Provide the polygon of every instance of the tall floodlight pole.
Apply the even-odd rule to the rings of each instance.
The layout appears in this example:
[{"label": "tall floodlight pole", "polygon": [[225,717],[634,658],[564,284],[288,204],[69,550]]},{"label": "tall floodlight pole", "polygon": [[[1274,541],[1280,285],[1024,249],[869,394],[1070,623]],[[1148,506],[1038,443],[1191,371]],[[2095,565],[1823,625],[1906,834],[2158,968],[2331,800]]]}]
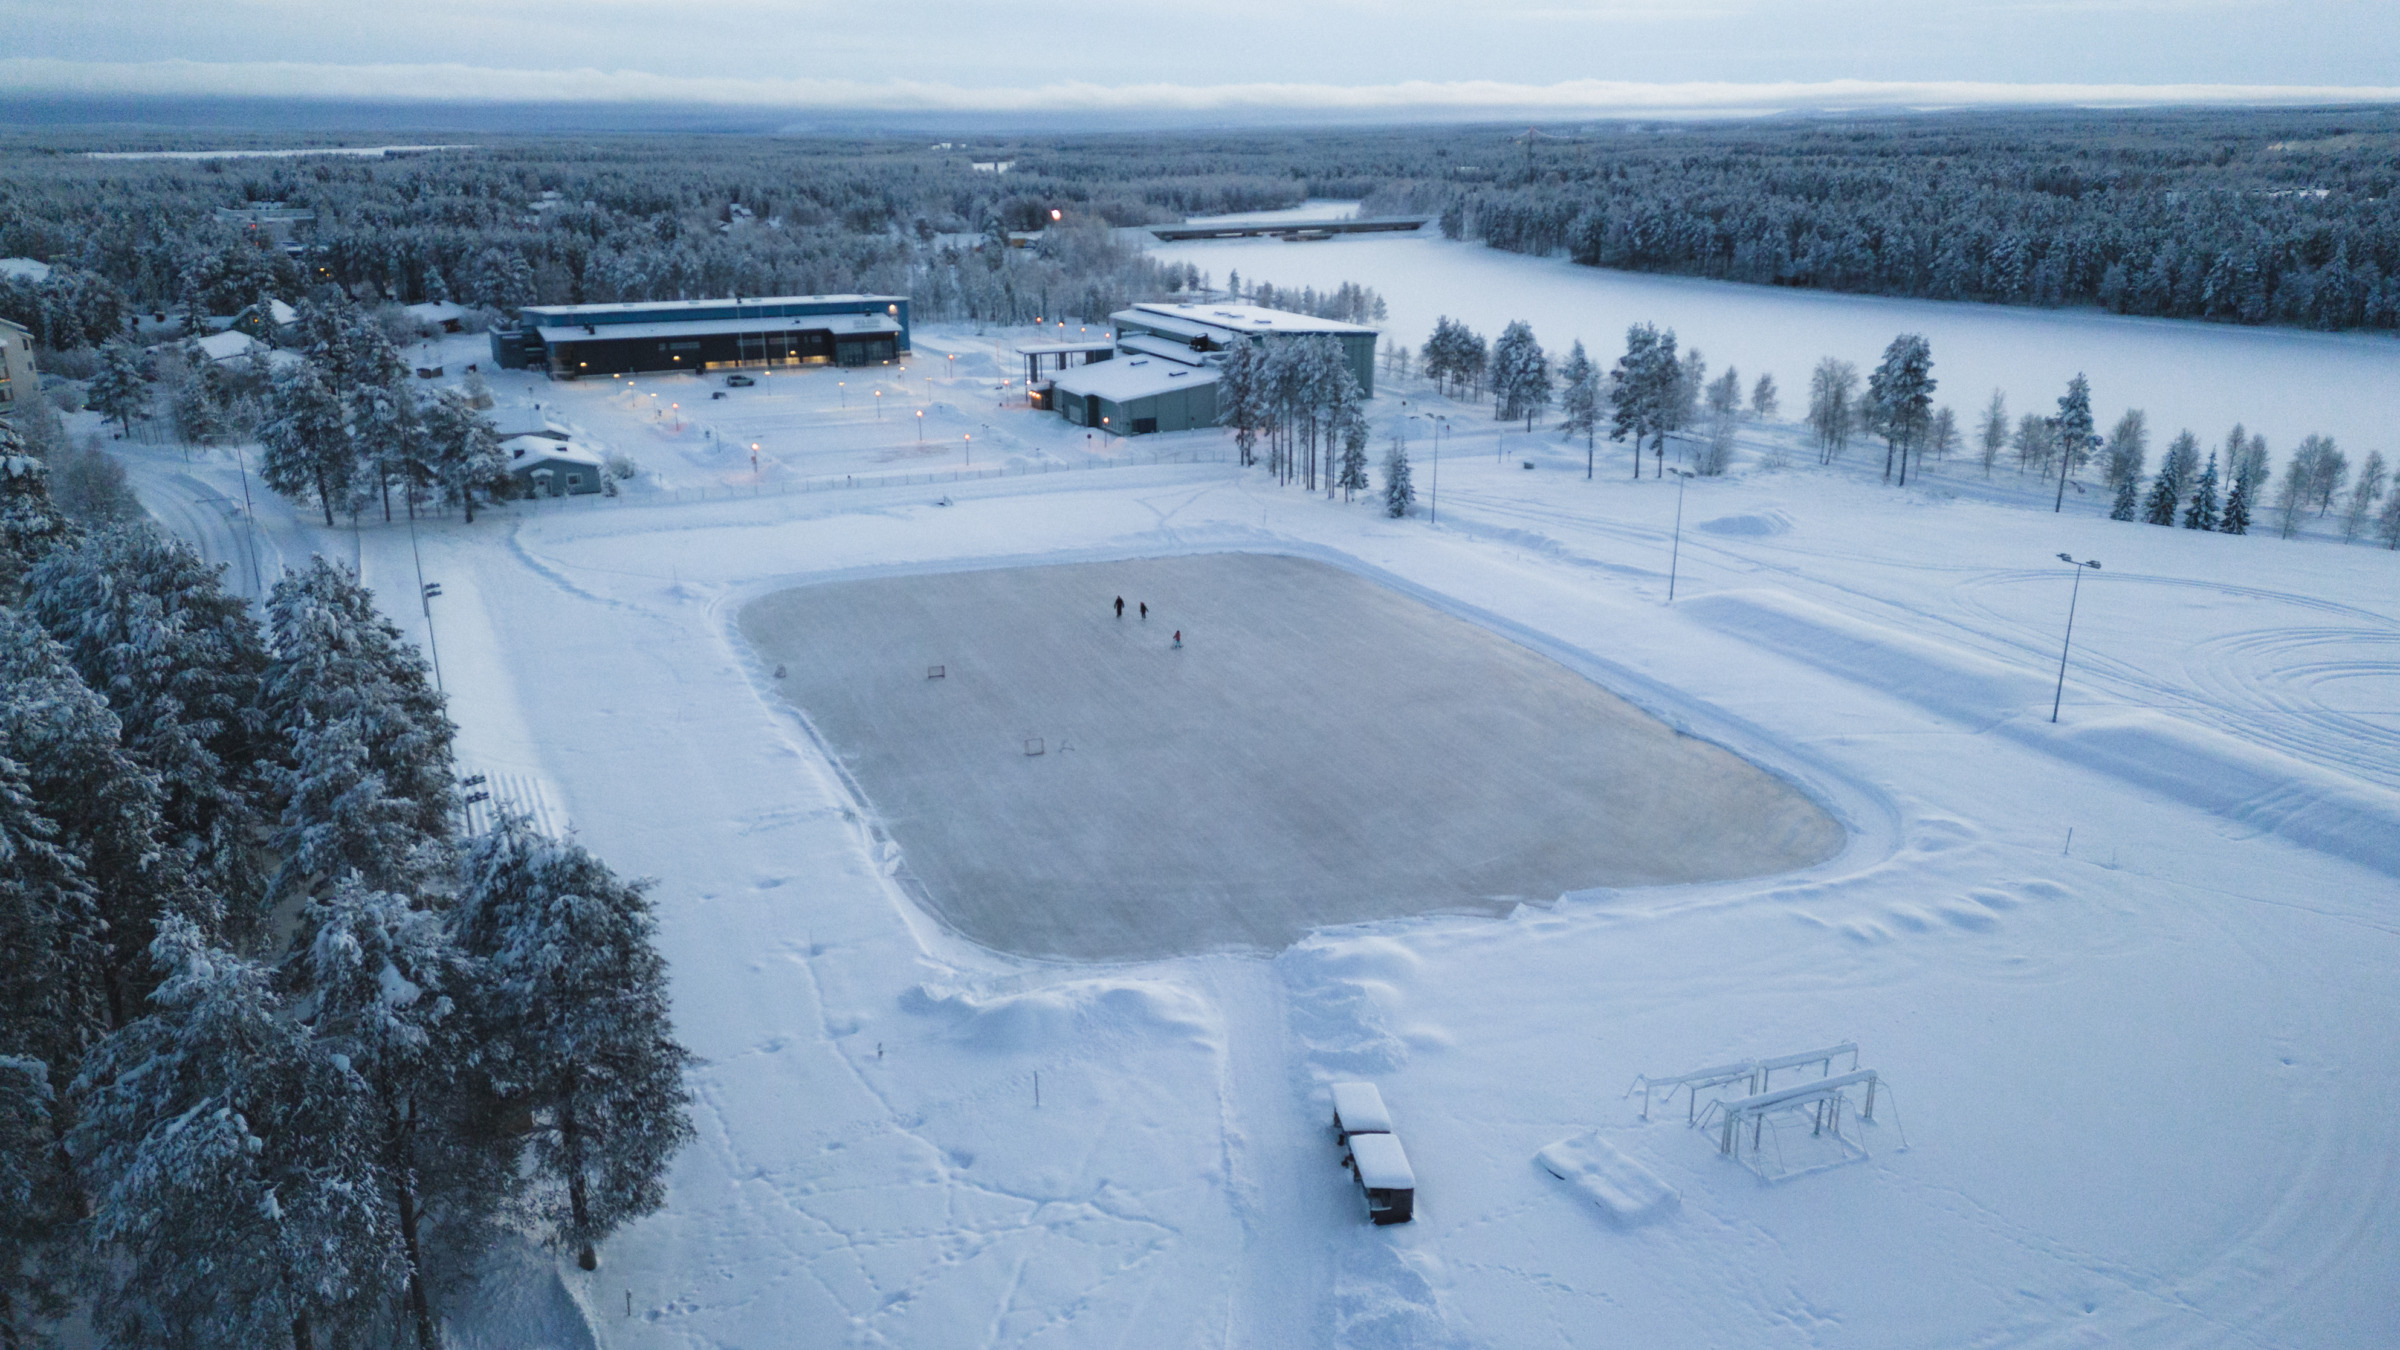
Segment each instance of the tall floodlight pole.
[{"label": "tall floodlight pole", "polygon": [[1674,597],[1679,564],[1680,522],[1683,506],[1684,489],[1690,478],[1694,476],[1691,472],[1680,467],[1675,471],[1678,475],[1678,495],[1671,551],[1670,586],[1667,602],[1671,604]]},{"label": "tall floodlight pole", "polygon": [[1428,525],[1438,524],[1438,479],[1442,438],[1447,429],[1447,417],[1436,415],[1435,420],[1434,454],[1429,495],[1429,508]]},{"label": "tall floodlight pole", "polygon": [[234,446],[244,492],[244,510],[248,537],[254,596],[264,601],[263,584],[258,558],[255,521],[246,469],[246,459],[237,441]]},{"label": "tall floodlight pole", "polygon": [[2068,662],[2068,652],[2071,647],[2072,628],[2082,573],[2085,569],[2098,570],[2102,564],[2096,560],[2078,561],[2062,551],[2057,557],[2075,568],[2075,581],[2071,591],[2070,608],[2062,650],[2057,687],[2054,693],[2053,724],[2059,720],[2060,705],[2063,700],[2063,682]]},{"label": "tall floodlight pole", "polygon": [[412,555],[420,590],[421,606],[426,624],[429,651],[437,686],[437,694],[444,691],[438,656],[438,646],[431,618],[430,600],[441,594],[439,583],[427,583],[424,579],[413,510],[413,495],[408,518]]}]

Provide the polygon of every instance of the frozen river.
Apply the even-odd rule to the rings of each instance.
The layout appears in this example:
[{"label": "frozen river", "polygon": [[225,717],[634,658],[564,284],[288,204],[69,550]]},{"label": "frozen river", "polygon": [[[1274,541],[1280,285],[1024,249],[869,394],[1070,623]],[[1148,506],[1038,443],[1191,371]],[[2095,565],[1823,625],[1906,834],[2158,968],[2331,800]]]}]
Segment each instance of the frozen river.
[{"label": "frozen river", "polygon": [[[1528,319],[1545,348],[1559,358],[1578,337],[1602,364],[1614,359],[1629,324],[1648,320],[1675,329],[1684,344],[1700,346],[1716,374],[1732,363],[1746,380],[1771,371],[1783,392],[1783,416],[1797,419],[1805,409],[1807,375],[1820,356],[1832,355],[1870,369],[1895,333],[1919,331],[1931,340],[1939,394],[1969,428],[1995,388],[2007,392],[2011,413],[2050,412],[2072,374],[2088,373],[2103,431],[2129,406],[2148,412],[2155,453],[2177,429],[2188,427],[2216,445],[2237,420],[2266,435],[2278,459],[2307,433],[2329,434],[2351,453],[2400,447],[2400,341],[2388,335],[2328,334],[2127,317],[2080,310],[2047,310],[1843,295],[1604,270],[1446,241],[1430,230],[1408,236],[1366,236],[1297,245],[1272,239],[1192,242],[1153,246],[1157,257],[1194,263],[1221,286],[1230,272],[1282,286],[1329,288],[1350,280],[1377,289],[1389,303],[1388,335],[1420,347],[1441,314],[1461,319],[1490,339],[1513,319]],[[1292,214],[1323,218],[1352,214],[1347,203],[1322,203]]]}]

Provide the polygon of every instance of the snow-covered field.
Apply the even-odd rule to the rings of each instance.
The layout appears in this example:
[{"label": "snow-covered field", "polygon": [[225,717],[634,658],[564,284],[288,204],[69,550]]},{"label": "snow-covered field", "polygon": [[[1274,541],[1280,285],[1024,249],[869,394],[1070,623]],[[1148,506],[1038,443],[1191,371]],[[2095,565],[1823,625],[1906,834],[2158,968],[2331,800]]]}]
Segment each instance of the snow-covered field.
[{"label": "snow-covered field", "polygon": [[[1604,270],[1498,252],[1476,243],[1445,241],[1431,228],[1412,235],[1371,235],[1295,244],[1272,239],[1194,241],[1152,246],[1160,259],[1192,263],[1220,286],[1237,270],[1245,280],[1327,291],[1348,280],[1378,289],[1391,309],[1386,334],[1412,347],[1423,344],[1440,315],[1460,319],[1490,339],[1512,320],[1525,319],[1554,357],[1579,338],[1603,366],[1622,351],[1625,328],[1640,321],[1673,328],[1684,345],[1701,347],[1715,373],[1736,365],[1748,381],[1770,371],[1782,386],[1787,416],[1805,409],[1808,373],[1820,357],[1835,356],[1870,371],[1896,333],[1920,332],[1931,341],[1940,402],[1951,405],[1968,426],[1996,389],[2005,391],[2013,415],[2051,413],[2070,376],[2086,373],[2103,432],[2127,406],[2146,410],[2158,445],[2183,427],[2218,445],[2237,421],[2266,434],[2278,458],[2311,433],[2331,435],[2355,457],[2366,448],[2395,448],[2394,409],[2400,408],[2400,340],[2389,334],[2329,334],[2140,318],[2077,310],[2049,310],[1860,296]],[[1316,218],[1349,213],[1347,204],[1322,203]]]},{"label": "snow-covered field", "polygon": [[[726,401],[665,385],[539,387],[532,396],[644,466],[626,497],[519,506],[417,532],[465,766],[529,785],[620,870],[655,876],[680,1034],[696,1050],[699,1141],[679,1161],[667,1210],[610,1241],[599,1272],[563,1275],[609,1347],[1080,1345],[2353,1346],[2400,1343],[2399,1003],[2400,557],[2380,549],[2121,525],[1939,469],[1903,494],[1846,469],[1763,466],[1793,428],[1752,428],[1734,475],[1687,489],[1674,605],[1665,604],[1677,489],[1623,478],[1622,450],[1585,481],[1582,450],[1455,405],[1439,472],[1439,525],[1312,497],[1221,461],[1147,465],[1150,455],[1222,451],[1216,432],[1145,438],[1086,471],[1081,431],[1003,403],[1006,335],[939,329],[906,365],[932,440],[1006,444],[1011,476],[806,492],[909,442],[859,435],[828,370],[774,376]],[[894,876],[908,862],[799,725],[735,621],[752,598],[814,578],[1202,552],[1292,552],[1388,579],[1452,614],[1558,653],[1649,713],[1800,778],[1853,843],[1820,867],[1751,881],[1594,892],[1493,917],[1403,918],[1316,932],[1283,952],[1109,964],[1024,961],[967,944],[914,904]],[[1864,1161],[1765,1185],[1666,1107],[1642,1123],[1630,1080],[1853,1040],[1886,1083]],[[1420,1178],[1416,1222],[1371,1229],[1325,1129],[1328,1081],[1377,1080]],[[164,514],[245,571],[233,464],[137,450],[137,482]],[[402,625],[423,632],[406,529],[320,530],[270,504],[262,556],[355,555]],[[1614,1216],[1534,1162],[1548,1145],[1588,1134],[1676,1191],[1680,1203]],[[2070,579],[2056,552],[2106,561],[2084,584],[2060,721],[2048,717]],[[713,447],[776,426],[774,482]],[[1433,405],[1423,388],[1385,389],[1378,426]],[[651,409],[650,392],[710,423],[697,440]],[[1750,371],[1737,341],[1677,325]],[[1765,364],[1793,383],[1804,357],[1781,346]],[[2319,402],[2339,412],[2355,390],[2318,381]]]}]

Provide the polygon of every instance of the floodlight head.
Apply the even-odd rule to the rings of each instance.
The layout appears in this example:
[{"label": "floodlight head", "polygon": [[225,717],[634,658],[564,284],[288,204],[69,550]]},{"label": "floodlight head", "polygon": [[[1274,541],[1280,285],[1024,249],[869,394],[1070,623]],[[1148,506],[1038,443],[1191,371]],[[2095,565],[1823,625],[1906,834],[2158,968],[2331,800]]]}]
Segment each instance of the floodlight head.
[{"label": "floodlight head", "polygon": [[2099,570],[2102,565],[2098,560],[2089,560],[2085,565],[2095,570]]},{"label": "floodlight head", "polygon": [[2062,552],[2055,555],[2061,560],[2075,565],[2075,560],[2067,553]]}]

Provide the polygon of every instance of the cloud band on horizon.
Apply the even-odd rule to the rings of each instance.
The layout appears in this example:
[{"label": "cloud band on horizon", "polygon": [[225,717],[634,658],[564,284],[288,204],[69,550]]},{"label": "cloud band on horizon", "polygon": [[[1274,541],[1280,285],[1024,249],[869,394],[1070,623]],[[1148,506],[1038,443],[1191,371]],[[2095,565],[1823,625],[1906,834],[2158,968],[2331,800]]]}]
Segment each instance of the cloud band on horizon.
[{"label": "cloud band on horizon", "polygon": [[1054,82],[1023,86],[970,87],[938,82],[671,76],[631,70],[523,70],[449,63],[348,65],[284,62],[207,63],[187,60],[111,63],[0,57],[0,97],[206,97],[422,103],[671,104],[903,113],[1315,112],[1385,118],[1397,115],[1496,112],[1566,115],[1758,114],[1807,109],[2092,106],[2229,106],[2400,103],[2400,86],[2009,83],[1962,81],[1641,82],[1585,79],[1538,84],[1486,80],[1412,81],[1367,85],[1279,82],[1207,84]]}]

